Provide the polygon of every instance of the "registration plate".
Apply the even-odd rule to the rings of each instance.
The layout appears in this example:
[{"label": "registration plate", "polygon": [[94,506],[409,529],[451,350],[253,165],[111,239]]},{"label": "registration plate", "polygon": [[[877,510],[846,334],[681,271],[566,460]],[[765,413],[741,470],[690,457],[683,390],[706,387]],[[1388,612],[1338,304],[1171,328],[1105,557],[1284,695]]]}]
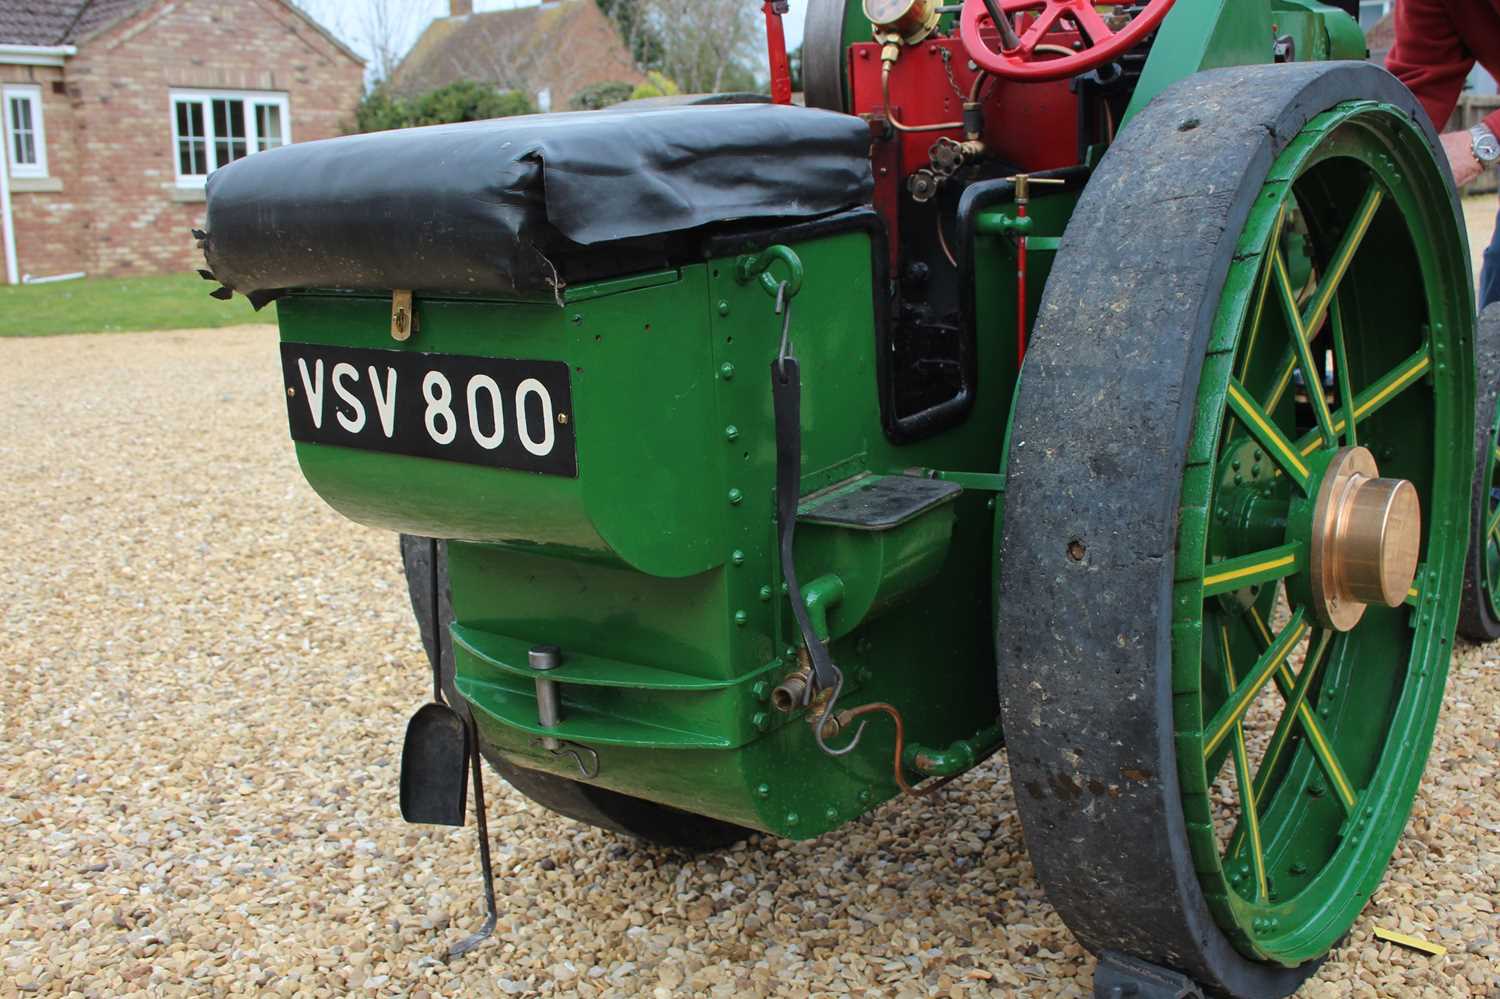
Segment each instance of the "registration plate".
[{"label": "registration plate", "polygon": [[577,476],[575,423],[572,414],[569,367],[563,362],[282,343],[281,352],[291,435],[298,442],[327,444],[568,477]]}]

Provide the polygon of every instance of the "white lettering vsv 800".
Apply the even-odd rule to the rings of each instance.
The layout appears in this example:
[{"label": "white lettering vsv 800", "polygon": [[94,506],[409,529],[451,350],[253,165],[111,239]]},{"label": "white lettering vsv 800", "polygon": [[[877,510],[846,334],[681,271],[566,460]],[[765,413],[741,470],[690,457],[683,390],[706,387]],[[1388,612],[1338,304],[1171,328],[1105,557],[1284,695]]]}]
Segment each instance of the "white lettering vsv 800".
[{"label": "white lettering vsv 800", "polygon": [[576,475],[576,451],[568,366],[565,362],[482,357],[284,343],[281,348],[291,434],[299,442],[337,445],[571,477]]}]

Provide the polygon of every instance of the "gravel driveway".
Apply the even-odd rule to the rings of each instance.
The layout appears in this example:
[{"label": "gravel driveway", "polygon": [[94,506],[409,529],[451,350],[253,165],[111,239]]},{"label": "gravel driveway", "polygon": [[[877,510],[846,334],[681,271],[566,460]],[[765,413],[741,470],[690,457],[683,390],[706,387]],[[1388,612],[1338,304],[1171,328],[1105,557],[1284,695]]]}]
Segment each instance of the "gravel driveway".
[{"label": "gravel driveway", "polygon": [[[300,479],[286,432],[273,330],[245,329],[0,341],[0,502],[5,526],[0,555],[0,706],[0,995],[208,995],[225,993],[439,995],[1087,995],[1093,964],[1045,902],[1024,851],[1002,756],[932,800],[897,802],[823,840],[802,844],[758,837],[722,856],[695,860],[634,844],[541,812],[497,780],[488,782],[503,917],[493,941],[451,966],[438,956],[481,918],[472,831],[403,826],[395,795],[404,718],[425,698],[427,668],[407,611],[395,537],[349,524],[322,505]],[[1500,771],[1500,652],[1461,647],[1424,791],[1384,887],[1304,996],[1500,996]],[[1434,959],[1372,940],[1377,924],[1446,944],[1449,956]]]}]

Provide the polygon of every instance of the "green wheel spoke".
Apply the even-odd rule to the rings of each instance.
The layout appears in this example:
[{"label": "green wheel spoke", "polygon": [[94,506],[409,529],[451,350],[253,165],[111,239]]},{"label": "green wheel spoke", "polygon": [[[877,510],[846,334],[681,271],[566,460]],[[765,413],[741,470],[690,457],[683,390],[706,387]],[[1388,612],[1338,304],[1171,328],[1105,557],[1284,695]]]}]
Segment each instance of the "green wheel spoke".
[{"label": "green wheel spoke", "polygon": [[[1319,629],[1313,647],[1286,700],[1286,706],[1274,730],[1256,775],[1254,791],[1256,801],[1263,801],[1280,755],[1289,740],[1313,680],[1322,664],[1333,635],[1329,629]],[[1291,670],[1288,666],[1278,671],[1279,678]]]},{"label": "green wheel spoke", "polygon": [[1241,721],[1263,687],[1284,663],[1286,658],[1309,629],[1305,610],[1297,609],[1287,626],[1255,663],[1244,681],[1236,686],[1224,704],[1204,728],[1204,758],[1210,757]]},{"label": "green wheel spoke", "polygon": [[1337,438],[1324,393],[1322,375],[1312,354],[1308,327],[1304,326],[1296,299],[1296,295],[1282,254],[1278,248],[1272,256],[1272,266],[1275,272],[1278,295],[1292,339],[1307,391],[1325,447],[1337,446]]},{"label": "green wheel spoke", "polygon": [[[1274,267],[1269,262],[1262,268],[1258,281],[1250,320],[1247,326],[1247,342],[1243,352],[1238,376],[1241,381],[1245,380],[1251,363],[1263,318],[1265,304],[1273,274]],[[1271,247],[1278,247],[1288,211],[1284,202],[1279,209],[1267,245]]]},{"label": "green wheel spoke", "polygon": [[[1432,366],[1430,344],[1424,343],[1423,347],[1380,378],[1357,397],[1354,413],[1356,423],[1367,419],[1401,395],[1407,389],[1419,383],[1423,375],[1430,371]],[[1311,432],[1299,440],[1294,448],[1300,457],[1307,457],[1317,450],[1321,442],[1321,436],[1316,432]],[[1346,424],[1345,418],[1335,420],[1334,430],[1341,433]]]},{"label": "green wheel spoke", "polygon": [[1316,337],[1335,295],[1384,199],[1384,192],[1378,182],[1372,182],[1350,222],[1340,243],[1328,262],[1323,275],[1303,315],[1302,326]]},{"label": "green wheel spoke", "polygon": [[[1240,824],[1248,838],[1251,848],[1252,866],[1255,878],[1256,900],[1266,899],[1269,894],[1263,845],[1261,836],[1257,800],[1251,778],[1251,772],[1242,723],[1237,721],[1233,724],[1234,748],[1234,761],[1240,808]],[[1220,625],[1221,659],[1228,688],[1234,691],[1238,683],[1233,666],[1226,625]],[[1242,838],[1236,833],[1231,842],[1237,842]]]},{"label": "green wheel spoke", "polygon": [[1229,383],[1227,395],[1230,409],[1251,434],[1262,444],[1282,471],[1306,494],[1309,488],[1310,471],[1302,456],[1277,426],[1267,412],[1256,403],[1240,382],[1232,378]]},{"label": "green wheel spoke", "polygon": [[1277,373],[1272,382],[1272,388],[1263,405],[1266,412],[1275,412],[1291,384],[1292,376],[1298,365],[1298,358],[1295,350],[1289,346],[1284,352],[1282,359],[1277,368]]},{"label": "green wheel spoke", "polygon": [[1335,364],[1338,380],[1341,415],[1337,428],[1345,430],[1345,444],[1350,447],[1358,446],[1357,421],[1353,416],[1357,403],[1352,387],[1343,322],[1339,300],[1335,296],[1330,307],[1330,318],[1335,356]]},{"label": "green wheel spoke", "polygon": [[1294,542],[1271,549],[1213,563],[1204,577],[1204,596],[1210,596],[1276,580],[1294,574],[1307,566],[1304,546],[1299,542]]},{"label": "green wheel spoke", "polygon": [[[1314,750],[1315,754],[1334,787],[1336,793],[1346,810],[1353,810],[1356,798],[1353,788],[1314,712],[1309,706],[1305,699],[1296,708],[1296,717]],[[1288,703],[1295,693],[1296,678],[1283,660],[1275,675],[1277,690]],[[1274,644],[1269,631],[1260,615],[1252,607],[1251,614],[1268,654]]]}]

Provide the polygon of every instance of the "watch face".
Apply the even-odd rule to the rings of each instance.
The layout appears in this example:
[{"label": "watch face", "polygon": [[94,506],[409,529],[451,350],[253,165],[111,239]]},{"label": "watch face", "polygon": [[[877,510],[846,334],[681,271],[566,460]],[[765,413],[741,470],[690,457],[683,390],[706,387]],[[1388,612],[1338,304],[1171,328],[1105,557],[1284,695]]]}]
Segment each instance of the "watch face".
[{"label": "watch face", "polygon": [[1474,150],[1477,158],[1486,163],[1500,159],[1500,140],[1493,135],[1485,135],[1477,138],[1474,144]]},{"label": "watch face", "polygon": [[863,7],[866,17],[874,24],[883,26],[894,24],[902,19],[917,0],[863,0]]}]

